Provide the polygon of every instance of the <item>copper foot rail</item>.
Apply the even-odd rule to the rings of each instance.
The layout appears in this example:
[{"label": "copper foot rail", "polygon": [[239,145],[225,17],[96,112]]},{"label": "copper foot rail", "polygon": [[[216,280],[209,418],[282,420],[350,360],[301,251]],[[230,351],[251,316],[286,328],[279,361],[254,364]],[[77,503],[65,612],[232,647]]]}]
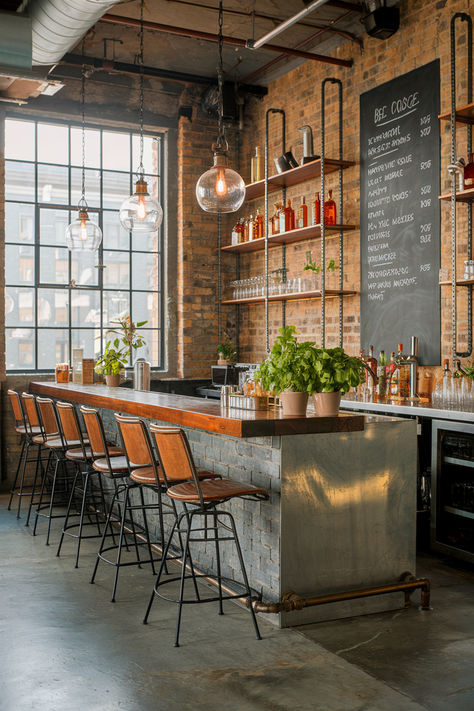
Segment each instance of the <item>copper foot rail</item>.
[{"label": "copper foot rail", "polygon": [[426,578],[416,578],[410,572],[405,572],[400,577],[399,581],[394,583],[338,593],[329,594],[315,597],[303,598],[292,591],[284,593],[280,602],[272,603],[267,603],[257,600],[251,602],[255,612],[272,613],[289,612],[319,605],[397,592],[405,592],[405,608],[410,607],[410,596],[415,589],[421,588],[421,610],[431,610],[430,603],[430,581]]}]

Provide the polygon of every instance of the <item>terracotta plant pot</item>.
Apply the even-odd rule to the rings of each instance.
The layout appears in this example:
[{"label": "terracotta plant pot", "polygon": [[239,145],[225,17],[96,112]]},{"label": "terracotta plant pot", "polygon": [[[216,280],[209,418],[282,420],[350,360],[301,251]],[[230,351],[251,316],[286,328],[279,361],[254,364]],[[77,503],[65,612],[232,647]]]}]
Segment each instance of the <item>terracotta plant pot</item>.
[{"label": "terracotta plant pot", "polygon": [[308,401],[308,394],[304,392],[282,392],[279,397],[282,404],[282,414],[285,416],[305,417]]},{"label": "terracotta plant pot", "polygon": [[221,366],[225,366],[228,365],[228,360],[226,359],[218,358],[217,363],[217,365]]},{"label": "terracotta plant pot", "polygon": [[110,387],[118,387],[120,383],[120,374],[111,374],[109,375],[105,375],[106,385]]},{"label": "terracotta plant pot", "polygon": [[338,416],[341,398],[341,394],[340,390],[335,392],[331,392],[315,393],[312,395],[316,416],[323,416],[327,417]]}]

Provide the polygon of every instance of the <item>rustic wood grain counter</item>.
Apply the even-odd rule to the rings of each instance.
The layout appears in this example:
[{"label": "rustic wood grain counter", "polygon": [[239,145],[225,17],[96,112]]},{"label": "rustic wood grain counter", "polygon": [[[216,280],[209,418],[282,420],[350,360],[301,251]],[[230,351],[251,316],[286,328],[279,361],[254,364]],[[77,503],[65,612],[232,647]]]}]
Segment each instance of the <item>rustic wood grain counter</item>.
[{"label": "rustic wood grain counter", "polygon": [[47,382],[30,382],[30,392],[86,405],[114,410],[146,418],[154,419],[203,430],[242,438],[299,434],[309,434],[362,431],[364,427],[364,416],[350,413],[342,413],[337,417],[319,417],[312,415],[303,418],[297,417],[283,417],[280,410],[273,408],[263,411],[250,411],[220,407],[220,403],[200,398],[146,391],[137,391],[124,388],[114,388],[103,385],[83,385],[72,383],[64,384]]}]

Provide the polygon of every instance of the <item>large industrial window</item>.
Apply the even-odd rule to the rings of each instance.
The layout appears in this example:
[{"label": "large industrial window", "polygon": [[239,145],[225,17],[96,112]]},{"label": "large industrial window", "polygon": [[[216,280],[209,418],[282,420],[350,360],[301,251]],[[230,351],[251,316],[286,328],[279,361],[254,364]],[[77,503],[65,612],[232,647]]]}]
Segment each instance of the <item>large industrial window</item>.
[{"label": "large industrial window", "polygon": [[[132,236],[121,227],[118,212],[122,202],[134,190],[135,170],[139,161],[139,135],[130,131],[104,129],[88,126],[86,130],[86,193],[90,218],[98,222],[103,232],[103,241],[98,252],[68,252],[65,240],[66,226],[77,217],[77,204],[81,195],[82,142],[80,126],[66,123],[6,118],[5,130],[6,342],[6,362],[8,371],[52,370],[57,362],[68,362],[72,348],[84,348],[84,357],[97,357],[106,339],[105,332],[115,318],[130,314],[134,321],[149,321],[143,330],[146,346],[136,355],[146,357],[155,368],[163,368],[163,268],[161,231],[140,237]],[[144,144],[144,165],[150,194],[162,204],[163,135],[145,135]]]}]

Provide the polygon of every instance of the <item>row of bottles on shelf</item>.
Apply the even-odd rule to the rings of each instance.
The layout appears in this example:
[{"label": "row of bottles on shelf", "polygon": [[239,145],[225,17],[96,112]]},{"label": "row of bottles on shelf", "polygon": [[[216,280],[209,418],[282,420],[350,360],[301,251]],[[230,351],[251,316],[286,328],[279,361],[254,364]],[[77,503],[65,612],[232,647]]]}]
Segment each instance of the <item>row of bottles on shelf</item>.
[{"label": "row of bottles on shelf", "polygon": [[[316,193],[315,198],[310,207],[310,215],[308,215],[308,206],[303,195],[300,204],[295,213],[290,198],[287,203],[274,203],[274,213],[269,219],[269,236],[313,225],[321,224],[321,213],[320,194]],[[257,215],[239,219],[232,229],[231,240],[232,245],[243,243],[264,237],[264,221],[257,208]],[[328,197],[324,204],[324,219],[325,225],[337,225],[336,212],[336,204],[332,197],[332,190],[329,190]]]}]

